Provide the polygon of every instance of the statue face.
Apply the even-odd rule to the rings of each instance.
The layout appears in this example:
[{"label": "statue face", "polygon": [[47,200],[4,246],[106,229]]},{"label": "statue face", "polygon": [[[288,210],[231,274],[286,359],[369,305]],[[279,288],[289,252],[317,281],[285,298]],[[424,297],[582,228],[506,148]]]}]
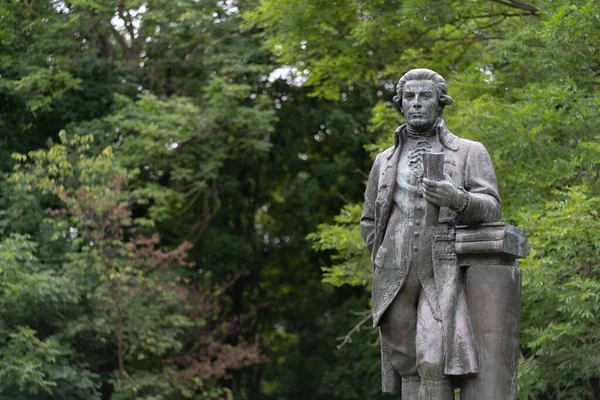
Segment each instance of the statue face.
[{"label": "statue face", "polygon": [[403,113],[407,123],[413,130],[423,130],[429,128],[436,122],[440,109],[437,90],[435,83],[429,80],[411,80],[406,83],[403,90],[402,105]]}]

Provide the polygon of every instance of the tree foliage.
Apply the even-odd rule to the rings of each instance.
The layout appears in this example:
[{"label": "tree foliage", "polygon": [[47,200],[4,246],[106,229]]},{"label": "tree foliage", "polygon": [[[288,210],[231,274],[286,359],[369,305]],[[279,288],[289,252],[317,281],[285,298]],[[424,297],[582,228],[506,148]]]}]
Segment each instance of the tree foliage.
[{"label": "tree foliage", "polygon": [[[36,334],[53,335],[39,345],[40,354],[33,353],[30,362],[8,364],[6,374],[18,376],[19,391],[60,395],[64,382],[45,379],[52,376],[54,365],[78,354],[103,352],[101,359],[83,369],[82,373],[89,381],[79,382],[75,371],[61,378],[87,394],[69,394],[85,398],[98,397],[103,373],[111,375],[110,365],[117,369],[111,380],[116,392],[113,398],[219,398],[227,394],[217,387],[205,386],[208,380],[223,377],[228,369],[251,365],[262,361],[258,344],[239,339],[235,346],[227,343],[227,336],[240,327],[238,323],[218,323],[223,303],[216,297],[229,283],[215,285],[188,272],[195,264],[186,259],[191,243],[184,242],[172,249],[161,249],[158,234],[144,234],[155,225],[151,219],[133,216],[131,206],[144,201],[136,190],[127,189],[137,174],[118,165],[110,147],[89,156],[94,136],[69,136],[61,130],[59,143],[46,150],[31,151],[28,155],[16,154],[15,158],[22,161],[9,178],[16,192],[32,192],[51,197],[60,206],[48,208],[41,225],[53,235],[45,239],[63,249],[63,262],[30,271],[22,270],[20,279],[29,279],[31,283],[19,282],[18,275],[7,280],[6,294],[10,304],[17,304],[28,312],[37,308],[39,303],[48,305],[66,303],[71,309],[66,315],[68,323],[60,320],[39,332],[29,326],[34,315],[26,315],[20,325],[6,331],[7,339],[16,346],[23,346],[27,338],[38,342]],[[39,264],[31,244],[18,251],[18,256]],[[15,236],[6,240],[6,245],[27,244],[27,236]],[[9,380],[4,390],[15,385]],[[12,324],[20,324],[8,315]],[[11,352],[7,352],[6,359],[10,360]],[[63,340],[49,340],[55,336]],[[24,293],[21,284],[29,291]]]},{"label": "tree foliage", "polygon": [[413,66],[433,68],[446,77],[455,103],[445,110],[448,125],[457,135],[482,141],[490,152],[499,178],[504,220],[527,229],[531,253],[522,263],[524,275],[519,396],[538,399],[591,398],[600,396],[597,339],[600,290],[598,283],[598,146],[599,7],[594,0],[524,2],[513,0],[460,1],[182,0],[76,0],[10,0],[0,4],[0,274],[0,397],[15,399],[281,399],[380,399],[377,336],[364,317],[368,305],[369,257],[358,232],[362,193],[373,156],[392,142],[391,134],[403,119],[390,104],[398,77]]},{"label": "tree foliage", "polygon": [[[534,3],[489,1],[466,5],[461,2],[441,2],[426,6],[419,2],[394,2],[378,3],[344,2],[339,9],[307,1],[305,7],[319,23],[297,25],[305,16],[291,10],[287,2],[266,2],[248,17],[254,24],[262,24],[269,39],[267,45],[278,49],[285,64],[305,66],[312,73],[307,85],[314,85],[314,95],[336,98],[357,81],[367,80],[380,85],[383,100],[390,98],[384,88],[393,88],[388,80],[417,65],[436,69],[448,78],[451,95],[458,101],[446,110],[448,125],[457,135],[482,141],[490,151],[496,168],[503,202],[503,219],[525,228],[529,235],[530,253],[522,263],[524,275],[521,349],[523,355],[519,385],[521,398],[596,398],[599,393],[597,364],[598,293],[596,272],[598,219],[598,136],[596,131],[598,100],[598,4],[588,1],[564,3],[550,1]],[[326,282],[336,285],[366,285],[366,270],[355,267],[367,265],[365,253],[359,251],[358,206],[345,206],[333,224],[324,224],[311,236],[315,249],[335,251],[331,264],[324,267]],[[373,143],[366,148],[376,153],[389,145],[396,122],[381,102],[374,107],[370,127]],[[395,42],[385,40],[389,33]]]}]

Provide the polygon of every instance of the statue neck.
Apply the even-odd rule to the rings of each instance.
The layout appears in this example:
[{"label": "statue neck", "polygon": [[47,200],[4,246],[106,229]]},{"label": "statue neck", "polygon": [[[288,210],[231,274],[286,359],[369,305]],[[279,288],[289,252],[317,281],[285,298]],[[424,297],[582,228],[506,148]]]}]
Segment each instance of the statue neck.
[{"label": "statue neck", "polygon": [[408,137],[411,138],[415,138],[430,137],[435,135],[437,131],[437,123],[435,123],[429,127],[422,130],[416,130],[412,128],[407,124],[406,127],[406,132]]}]

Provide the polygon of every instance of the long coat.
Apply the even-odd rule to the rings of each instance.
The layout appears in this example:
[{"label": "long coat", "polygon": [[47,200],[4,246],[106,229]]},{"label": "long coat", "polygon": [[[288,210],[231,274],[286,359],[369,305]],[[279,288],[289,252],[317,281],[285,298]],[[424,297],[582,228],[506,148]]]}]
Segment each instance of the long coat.
[{"label": "long coat", "polygon": [[[466,208],[458,214],[443,206],[440,211],[439,224],[431,230],[432,262],[439,309],[433,310],[435,318],[442,321],[444,329],[444,347],[445,351],[444,372],[448,375],[472,375],[478,373],[476,351],[463,289],[463,274],[459,267],[454,249],[454,225],[459,224],[471,225],[480,223],[497,221],[500,216],[500,202],[494,170],[488,153],[481,143],[457,137],[448,131],[441,119],[437,129],[438,139],[443,146],[444,160],[444,173],[449,175],[457,186],[466,189],[468,200]],[[404,284],[411,260],[408,256],[392,268],[380,269],[387,251],[381,245],[385,238],[395,190],[398,161],[402,150],[405,125],[401,125],[395,132],[395,145],[377,155],[372,168],[365,194],[365,202],[360,224],[362,237],[371,253],[373,276],[373,324],[377,327],[382,316]],[[382,384],[384,392],[400,392],[401,381],[384,349],[382,349]]]}]

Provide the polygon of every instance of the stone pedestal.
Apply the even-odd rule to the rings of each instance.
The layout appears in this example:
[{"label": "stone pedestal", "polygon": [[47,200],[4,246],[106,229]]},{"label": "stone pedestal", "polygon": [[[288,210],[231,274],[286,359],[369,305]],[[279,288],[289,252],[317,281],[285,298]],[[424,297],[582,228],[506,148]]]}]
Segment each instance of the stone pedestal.
[{"label": "stone pedestal", "polygon": [[525,257],[526,249],[526,239],[524,230],[503,223],[482,224],[476,227],[456,227],[456,252],[459,258],[459,264],[465,269],[467,302],[477,346],[479,375],[461,381],[461,400],[517,400],[517,378],[519,354],[519,337],[521,290],[521,270],[516,259]]}]

